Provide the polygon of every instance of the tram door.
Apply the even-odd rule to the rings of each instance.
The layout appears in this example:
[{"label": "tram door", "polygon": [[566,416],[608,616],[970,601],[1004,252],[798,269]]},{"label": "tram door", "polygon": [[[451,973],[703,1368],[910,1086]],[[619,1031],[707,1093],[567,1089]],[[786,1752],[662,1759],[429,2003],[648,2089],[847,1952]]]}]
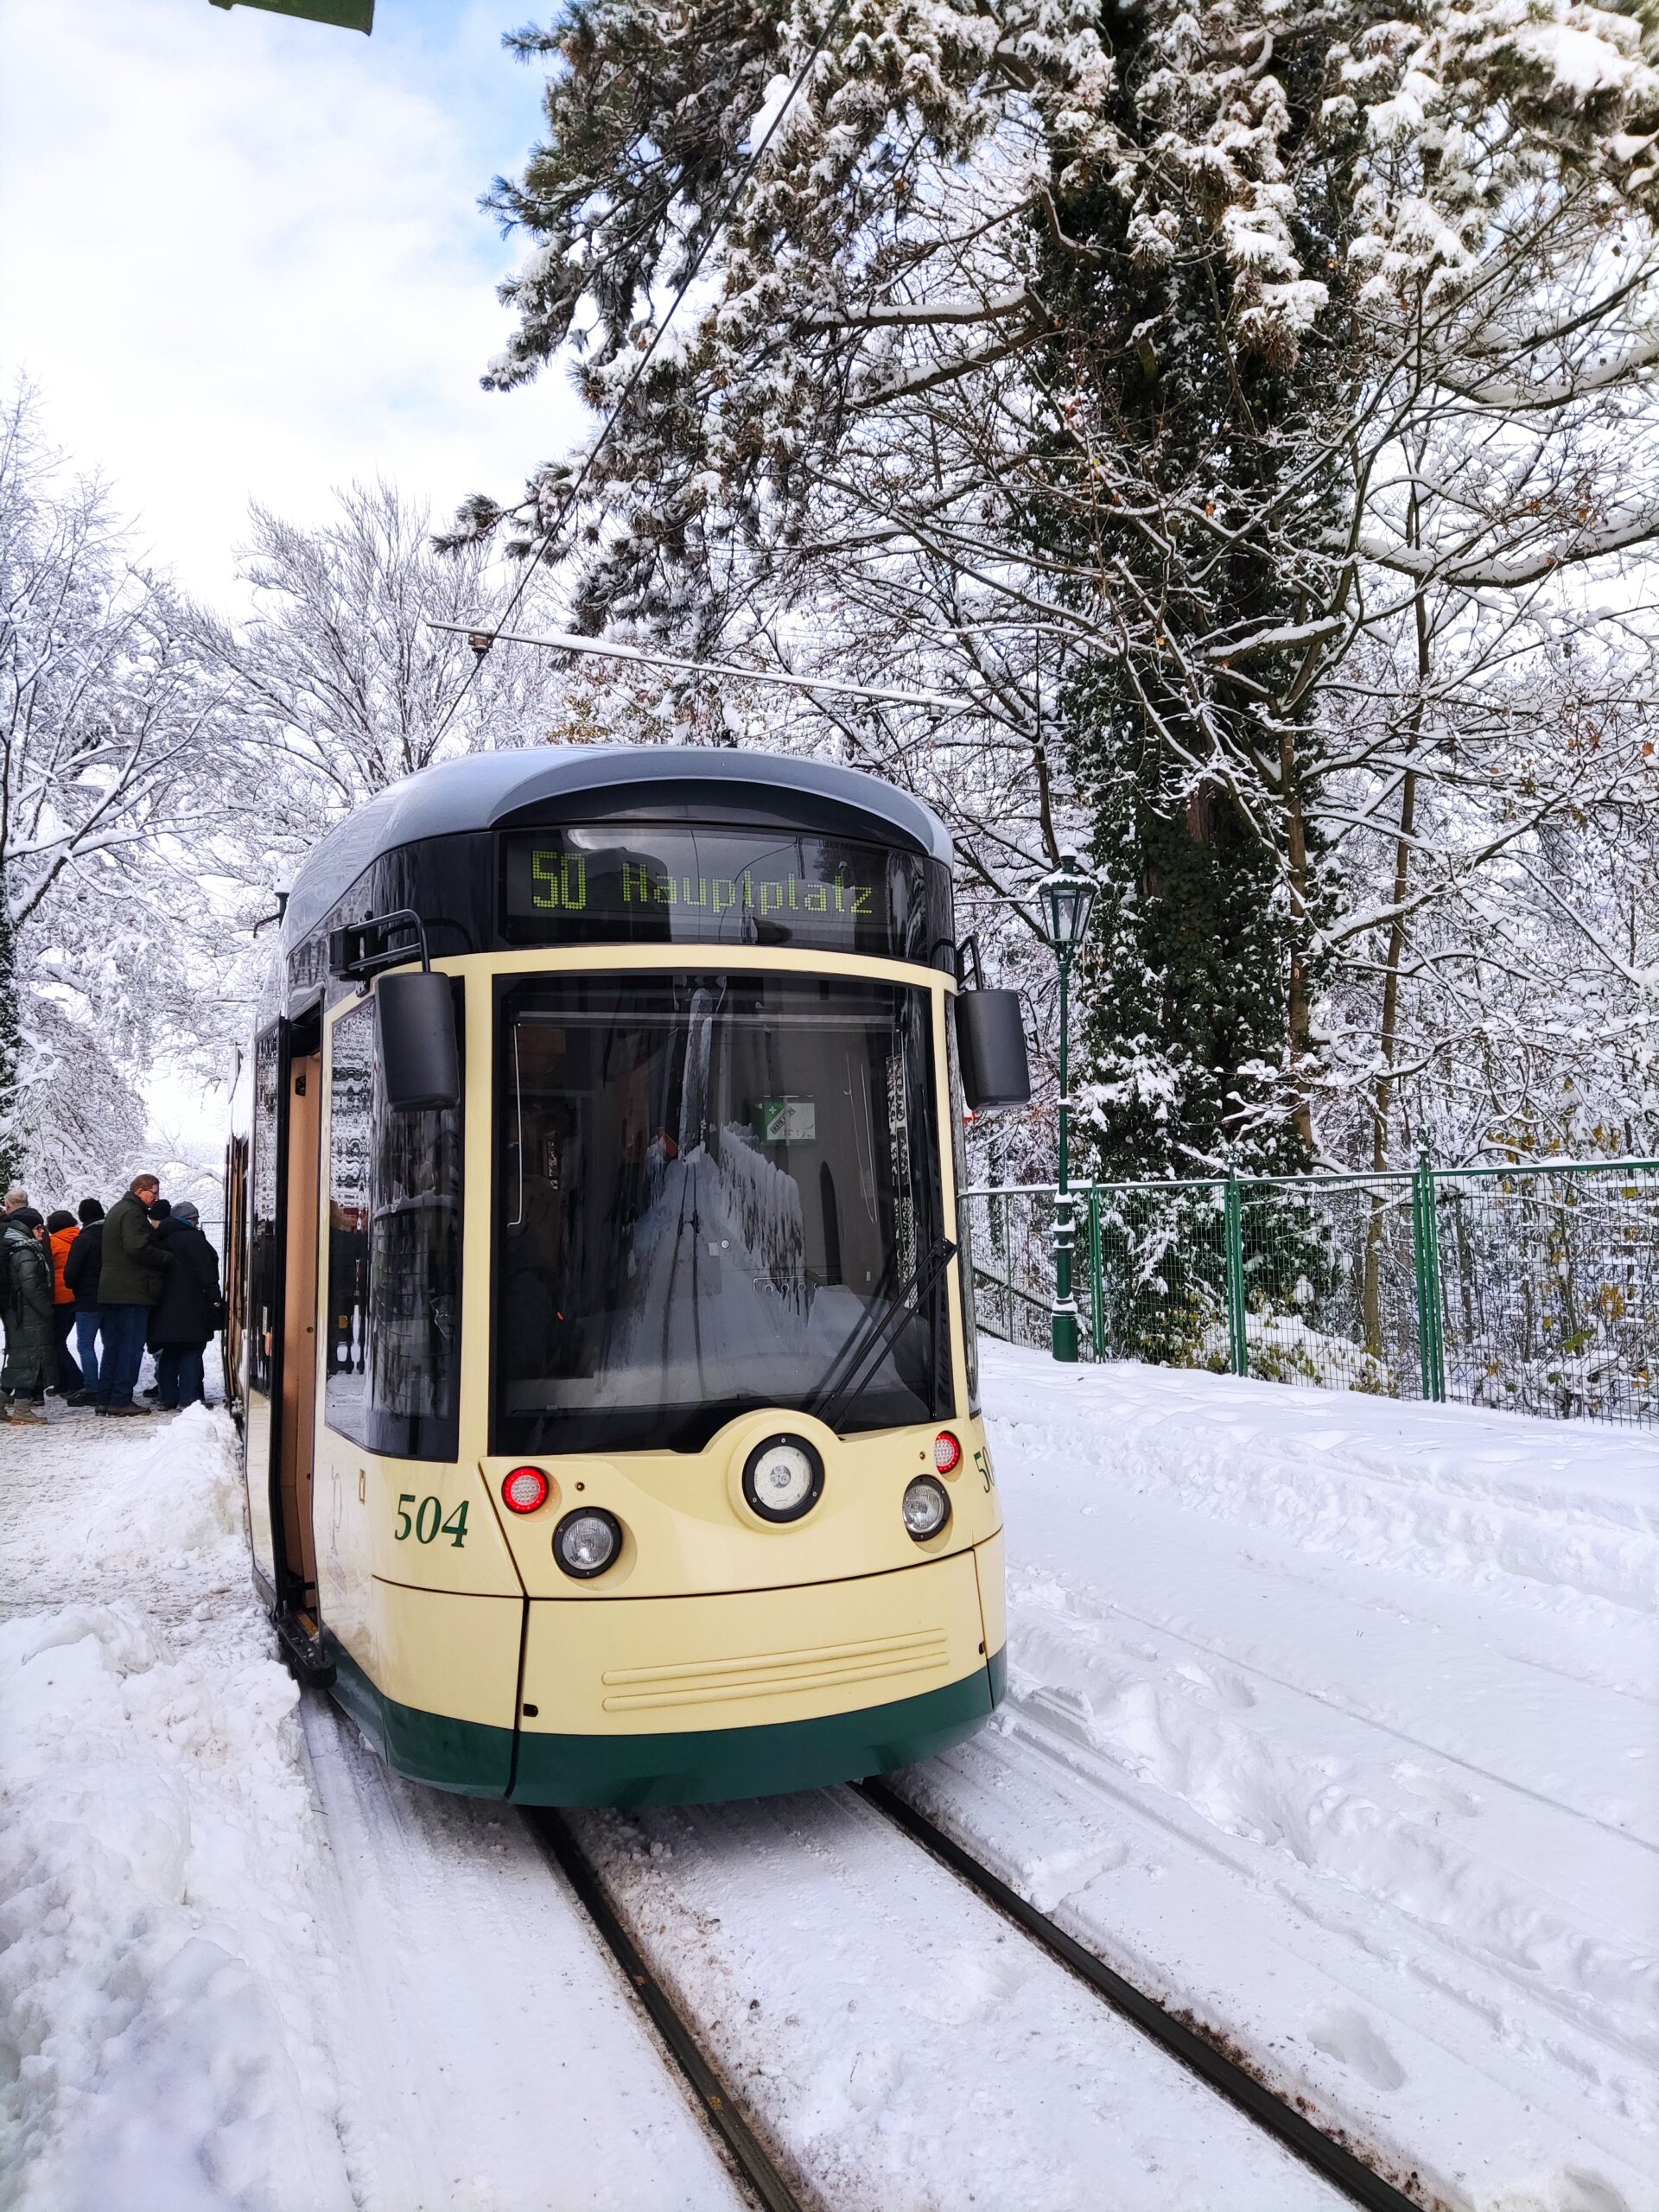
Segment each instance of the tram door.
[{"label": "tram door", "polygon": [[274,1022],[256,1039],[251,1185],[247,1259],[245,1465],[254,1561],[269,1600],[300,1612],[315,1613],[316,1575],[312,1513],[321,1103],[321,1020],[314,1014],[306,1020]]},{"label": "tram door", "polygon": [[312,1514],[318,1294],[319,1142],[321,1122],[321,1058],[320,1026],[313,1022],[311,1050],[289,1057],[285,1239],[284,1343],[278,1446],[279,1480],[285,1548],[289,1572],[302,1587],[294,1593],[301,1609],[315,1616],[316,1567]]},{"label": "tram door", "polygon": [[256,1039],[245,1305],[245,1463],[252,1556],[266,1603],[276,1604],[280,1585],[276,1555],[271,1452],[274,1436],[272,1389],[280,1362],[281,1268],[278,1255],[281,1191],[279,1169],[283,1131],[281,1023],[270,1026]]}]

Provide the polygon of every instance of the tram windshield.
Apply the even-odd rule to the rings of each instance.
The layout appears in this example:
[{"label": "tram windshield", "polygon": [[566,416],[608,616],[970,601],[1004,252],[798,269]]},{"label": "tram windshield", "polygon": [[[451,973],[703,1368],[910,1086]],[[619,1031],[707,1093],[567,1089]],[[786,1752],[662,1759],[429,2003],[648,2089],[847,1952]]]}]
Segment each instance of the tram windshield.
[{"label": "tram windshield", "polygon": [[[944,1234],[928,993],[911,987],[831,978],[711,973],[571,976],[504,988],[498,1084],[494,1449],[502,1453],[661,1447],[696,1451],[734,1415],[757,1407],[810,1409],[871,1309],[891,1308]],[[944,1292],[938,1285],[906,1313],[886,1353],[835,1417],[842,1433],[942,1418],[952,1412]]]}]

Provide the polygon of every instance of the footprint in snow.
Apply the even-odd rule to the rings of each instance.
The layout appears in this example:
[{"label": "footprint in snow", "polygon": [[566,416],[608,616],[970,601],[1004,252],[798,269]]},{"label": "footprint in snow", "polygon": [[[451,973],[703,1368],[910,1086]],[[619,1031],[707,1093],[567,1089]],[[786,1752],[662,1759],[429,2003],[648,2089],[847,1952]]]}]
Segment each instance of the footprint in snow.
[{"label": "footprint in snow", "polygon": [[1404,1789],[1434,1808],[1471,1818],[1481,1810],[1481,1800],[1477,1796],[1408,1762],[1397,1763],[1391,1770],[1394,1777]]},{"label": "footprint in snow", "polygon": [[1238,1676],[1212,1671],[1193,1662],[1185,1662],[1176,1669],[1179,1685],[1188,1696],[1213,1709],[1242,1710],[1252,1707],[1256,1702],[1255,1692]]},{"label": "footprint in snow", "polygon": [[1309,2022],[1309,2037],[1315,2048],[1351,2069],[1371,2087],[1382,2092],[1400,2088],[1407,2078],[1405,2070],[1382,2037],[1357,2010],[1332,2008],[1316,2013]]}]

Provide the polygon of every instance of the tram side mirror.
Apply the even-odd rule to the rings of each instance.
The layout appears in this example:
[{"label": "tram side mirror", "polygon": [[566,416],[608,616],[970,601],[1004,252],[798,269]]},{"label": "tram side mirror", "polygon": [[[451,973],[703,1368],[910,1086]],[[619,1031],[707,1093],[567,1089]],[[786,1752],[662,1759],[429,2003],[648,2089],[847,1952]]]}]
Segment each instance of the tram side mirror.
[{"label": "tram side mirror", "polygon": [[454,1108],[461,1103],[461,1081],[452,983],[447,974],[423,972],[382,976],[375,992],[386,1105],[396,1113]]},{"label": "tram side mirror", "polygon": [[965,1105],[976,1113],[1029,1104],[1032,1086],[1020,995],[1013,989],[977,988],[959,991],[955,1001],[957,1040]]}]

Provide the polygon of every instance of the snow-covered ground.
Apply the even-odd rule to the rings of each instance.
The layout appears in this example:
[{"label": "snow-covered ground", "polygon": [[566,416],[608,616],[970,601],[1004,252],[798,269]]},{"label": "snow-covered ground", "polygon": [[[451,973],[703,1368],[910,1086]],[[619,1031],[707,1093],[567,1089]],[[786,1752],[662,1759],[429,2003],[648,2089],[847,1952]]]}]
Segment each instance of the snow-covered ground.
[{"label": "snow-covered ground", "polygon": [[[999,1725],[903,1786],[1109,1961],[1233,2042],[1263,2073],[1458,2212],[1652,2212],[1659,2207],[1654,1725],[1659,1447],[1620,1433],[1135,1368],[1062,1371],[1036,1356],[987,1346],[987,1393],[1011,1553],[1012,1697]],[[512,1813],[393,1783],[321,1700],[300,1707],[251,1602],[222,1415],[138,1429],[58,1415],[51,1431],[0,1439],[0,2204],[32,2212],[459,2207],[468,2212],[734,2204],[732,2184],[607,1965]],[[780,2157],[836,2212],[993,2205],[1268,2212],[1337,2200],[1091,1999],[849,1793],[583,1821],[638,1937],[722,2052]]]},{"label": "snow-covered ground", "polygon": [[1578,2212],[1659,2206],[1659,1443],[1642,1434],[1131,1366],[1062,1370],[1035,1354],[987,1346],[986,1386],[1010,1536],[1011,1700],[995,1731],[906,1781],[911,1794],[1104,1957],[1241,2045],[1270,2076],[1459,2205]]},{"label": "snow-covered ground", "polygon": [[225,1416],[198,1410],[141,1428],[54,1413],[54,1429],[0,1438],[0,2206],[46,2212],[731,2212],[741,2201],[607,1959],[512,1815],[395,1783],[319,1699],[300,1723],[297,1687],[276,1660],[249,1587],[241,1502]]},{"label": "snow-covered ground", "polygon": [[214,1418],[199,1410],[142,1431],[56,1413],[52,1432],[0,1433],[0,1520],[6,1618],[0,1624],[0,2110],[5,2133],[0,2202],[52,2212],[133,2206],[184,2212],[278,2201],[273,2177],[287,2169],[294,2202],[349,2203],[329,2047],[319,2016],[332,1974],[308,1872],[321,1852],[321,1827],[293,1745],[294,1683],[271,1656],[246,1589],[240,1506]]}]

